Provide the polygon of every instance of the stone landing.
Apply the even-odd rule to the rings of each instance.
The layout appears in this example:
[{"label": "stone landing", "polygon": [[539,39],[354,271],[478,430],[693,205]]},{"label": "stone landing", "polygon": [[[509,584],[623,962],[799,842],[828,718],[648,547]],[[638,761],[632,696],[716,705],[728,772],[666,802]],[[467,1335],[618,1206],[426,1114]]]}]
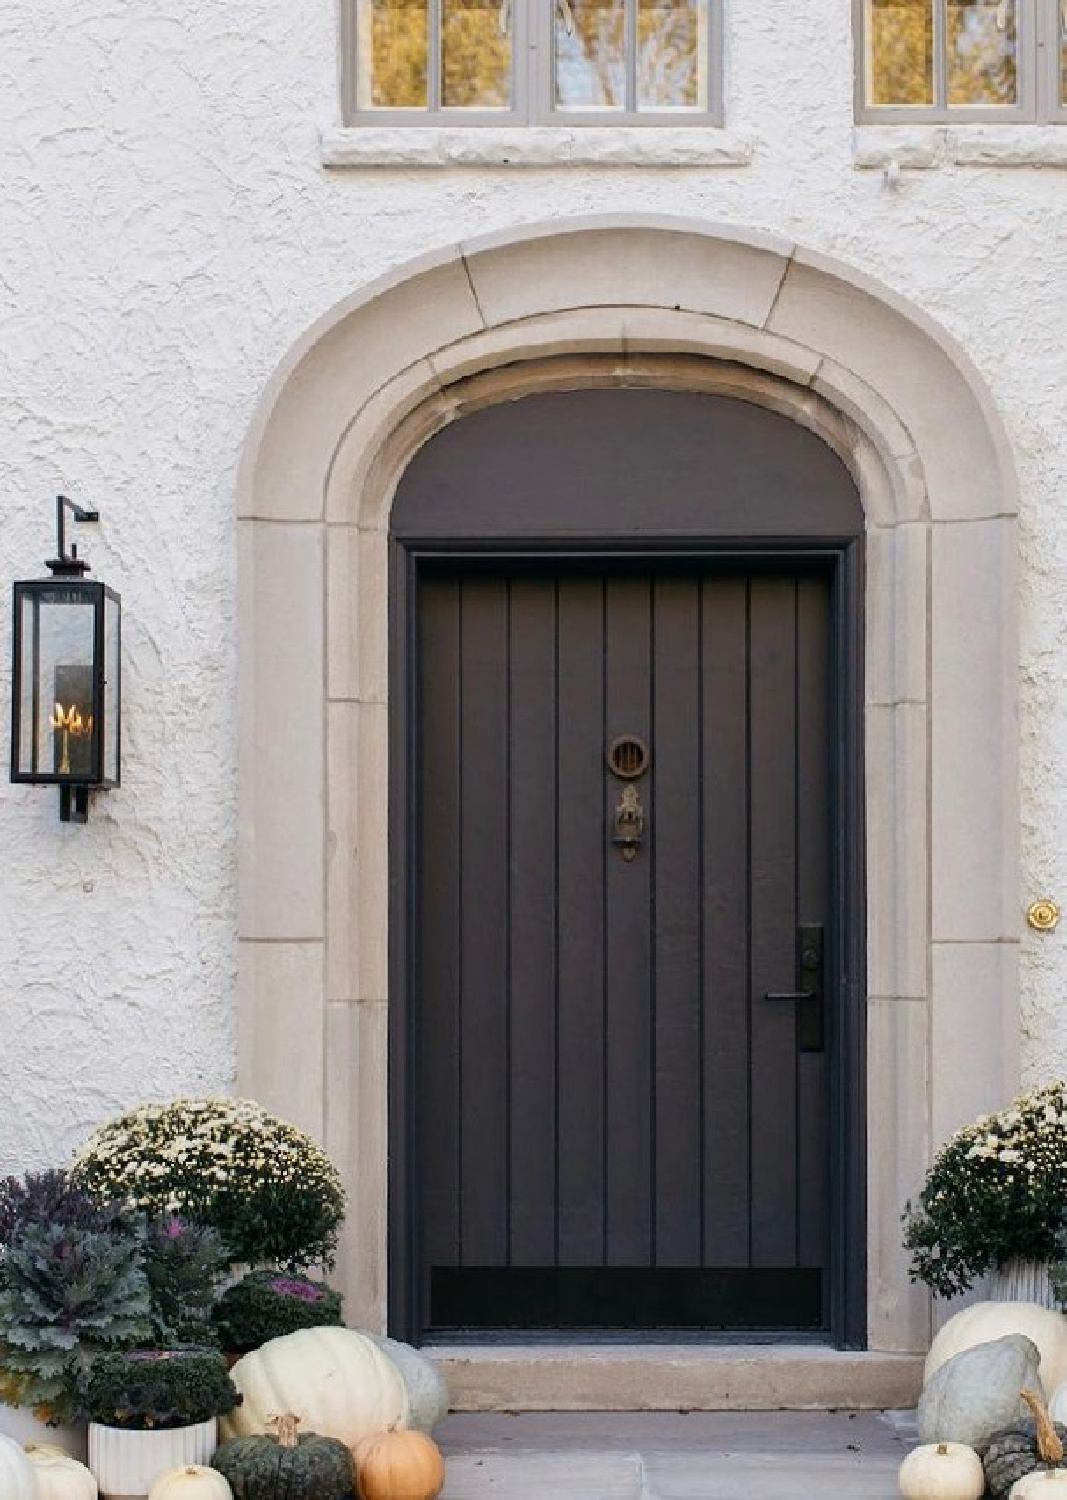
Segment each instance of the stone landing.
[{"label": "stone landing", "polygon": [[882,1410],[914,1407],[921,1386],[923,1357],[916,1355],[840,1351],[817,1345],[709,1346],[611,1345],[527,1347],[439,1347],[427,1350],[440,1365],[448,1383],[453,1410],[467,1412],[630,1412]]}]

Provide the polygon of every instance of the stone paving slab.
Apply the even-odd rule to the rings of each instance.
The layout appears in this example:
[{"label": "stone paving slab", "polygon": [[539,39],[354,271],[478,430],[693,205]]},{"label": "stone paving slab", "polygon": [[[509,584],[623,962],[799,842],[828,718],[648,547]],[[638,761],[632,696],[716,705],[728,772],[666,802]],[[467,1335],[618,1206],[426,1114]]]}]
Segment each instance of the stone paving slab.
[{"label": "stone paving slab", "polygon": [[814,1500],[896,1500],[899,1461],[916,1440],[911,1413],[733,1413],[559,1413],[453,1415],[435,1433],[448,1459],[448,1478],[442,1500],[530,1500],[546,1492],[555,1500],[795,1500],[808,1494]]}]

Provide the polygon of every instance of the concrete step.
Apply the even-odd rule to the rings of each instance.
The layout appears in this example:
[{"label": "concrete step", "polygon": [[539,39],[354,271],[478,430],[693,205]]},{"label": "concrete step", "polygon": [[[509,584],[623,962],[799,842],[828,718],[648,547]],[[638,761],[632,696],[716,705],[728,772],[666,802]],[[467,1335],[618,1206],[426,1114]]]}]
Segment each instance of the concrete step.
[{"label": "concrete step", "polygon": [[435,1433],[447,1457],[447,1481],[442,1500],[529,1500],[546,1493],[554,1500],[799,1500],[894,1500],[898,1495],[896,1475],[900,1460],[916,1440],[911,1413],[740,1413],[604,1414],[548,1413],[449,1417]]},{"label": "concrete step", "polygon": [[543,1346],[440,1346],[426,1349],[445,1374],[454,1411],[643,1411],[816,1410],[846,1407],[853,1410],[899,1409],[914,1406],[921,1386],[924,1358],[920,1355],[841,1351],[821,1345],[547,1345]]}]

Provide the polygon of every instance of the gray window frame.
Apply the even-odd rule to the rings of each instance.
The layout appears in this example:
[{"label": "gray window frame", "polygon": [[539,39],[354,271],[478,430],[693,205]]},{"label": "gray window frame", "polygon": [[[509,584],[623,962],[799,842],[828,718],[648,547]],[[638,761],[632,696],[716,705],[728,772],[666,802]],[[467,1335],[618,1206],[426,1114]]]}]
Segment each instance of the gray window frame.
[{"label": "gray window frame", "polygon": [[[440,80],[430,78],[430,103],[426,109],[360,108],[357,80],[357,10],[362,0],[341,0],[341,81],[344,124],[357,127],[422,126],[525,128],[529,127],[604,128],[631,126],[687,129],[723,125],[724,0],[708,0],[708,109],[685,111],[640,111],[636,110],[568,111],[551,107],[555,92],[553,30],[558,0],[512,0],[513,94],[511,109],[489,110],[441,107],[435,100]],[[431,27],[430,46],[436,57],[441,0],[430,0]],[[628,60],[632,90],[636,65],[636,50],[628,45]],[[628,25],[628,44],[634,41],[632,21]],[[636,0],[632,1],[627,15],[636,15]]]},{"label": "gray window frame", "polygon": [[1014,106],[949,106],[946,101],[945,55],[942,44],[947,16],[947,0],[935,0],[935,105],[874,105],[867,102],[867,67],[866,0],[853,0],[855,119],[860,124],[982,123],[986,124],[1067,123],[1067,109],[1060,97],[1060,46],[1064,15],[1064,0],[1017,0],[1019,103]]}]

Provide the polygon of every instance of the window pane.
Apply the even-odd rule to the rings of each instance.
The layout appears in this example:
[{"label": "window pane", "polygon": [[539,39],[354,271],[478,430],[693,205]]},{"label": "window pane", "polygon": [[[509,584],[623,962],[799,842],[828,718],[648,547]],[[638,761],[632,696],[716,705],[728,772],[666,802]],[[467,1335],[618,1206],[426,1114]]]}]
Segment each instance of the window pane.
[{"label": "window pane", "polygon": [[574,110],[597,110],[624,109],[626,105],[626,31],[625,0],[544,0],[555,7],[555,94],[557,107]]},{"label": "window pane", "polygon": [[637,108],[649,110],[706,110],[708,106],[708,13],[710,0],[638,0],[637,25]]},{"label": "window pane", "polygon": [[948,103],[955,106],[1008,106],[1017,103],[1015,0],[950,0],[948,9],[947,58],[947,81]]},{"label": "window pane", "polygon": [[866,21],[866,100],[871,105],[931,106],[934,102],[934,45],[933,0],[867,0]]},{"label": "window pane", "polygon": [[445,106],[464,108],[509,108],[511,103],[512,64],[511,45],[511,11],[516,0],[444,0],[442,34],[443,68],[442,102]]},{"label": "window pane", "polygon": [[427,89],[429,29],[428,0],[359,0],[357,7],[357,107],[362,108],[426,108],[429,102]]}]

